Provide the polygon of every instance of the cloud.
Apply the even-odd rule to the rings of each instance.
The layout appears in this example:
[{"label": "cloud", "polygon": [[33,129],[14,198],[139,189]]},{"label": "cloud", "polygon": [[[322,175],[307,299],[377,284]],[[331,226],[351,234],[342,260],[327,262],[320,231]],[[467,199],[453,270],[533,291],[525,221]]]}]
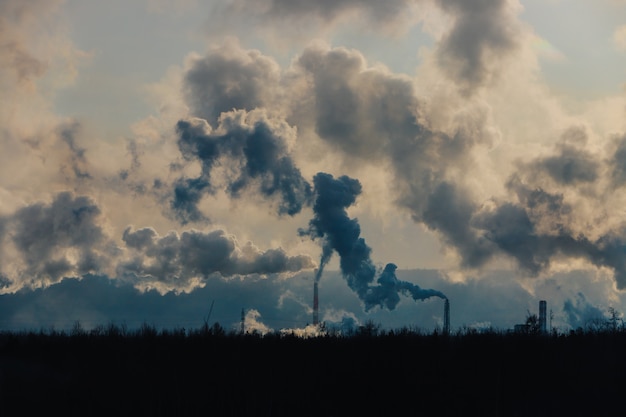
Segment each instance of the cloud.
[{"label": "cloud", "polygon": [[[601,178],[600,159],[585,149],[586,132],[573,128],[563,134],[555,154],[536,158],[520,169],[506,187],[509,195],[499,201],[484,202],[477,199],[462,172],[476,168],[473,153],[478,149],[491,143],[493,136],[489,118],[489,109],[477,102],[466,102],[463,111],[451,110],[447,124],[432,121],[432,109],[420,98],[410,78],[394,74],[382,67],[369,67],[359,51],[313,45],[302,52],[288,73],[289,80],[301,89],[290,97],[291,107],[299,110],[285,116],[292,126],[301,127],[303,135],[310,126],[319,138],[332,149],[339,150],[347,166],[378,164],[389,168],[393,181],[390,185],[399,207],[408,209],[413,219],[437,233],[446,245],[457,250],[463,267],[480,268],[502,254],[512,257],[527,274],[536,275],[548,269],[554,259],[564,256],[586,259],[597,266],[610,266],[620,274],[621,267],[611,254],[621,238],[617,235],[589,237],[577,230],[571,214],[573,210],[566,197],[542,188],[533,191],[531,184],[540,178],[543,171],[556,185],[594,184]],[[212,173],[221,155],[240,155],[236,166],[245,168],[238,179],[237,168],[226,186],[232,197],[238,196],[239,184],[246,186],[250,179],[250,156],[230,148],[243,149],[229,132],[216,141],[220,127],[213,131],[208,123],[182,121],[179,125],[179,148],[187,160],[196,160],[202,162],[202,176],[190,180],[185,189],[196,199],[204,189],[210,191]],[[222,123],[236,132],[244,117],[261,114],[257,111],[224,113]],[[363,281],[354,280],[351,286],[362,298],[375,274],[372,266]],[[323,245],[320,273],[333,250],[337,250],[345,263],[349,261],[349,251],[340,252],[334,245]],[[285,178],[298,178],[298,184],[308,184],[290,168]],[[287,135],[286,143],[297,143],[296,135]],[[282,194],[283,201],[292,201],[291,196],[303,193]],[[252,104],[240,103],[243,108],[257,107],[252,94]],[[308,204],[306,199],[301,199],[296,211]],[[281,119],[261,118],[276,125]],[[197,201],[192,199],[191,208],[197,207]],[[291,167],[295,168],[295,161],[289,158]],[[346,276],[355,276],[356,272],[351,270]],[[291,189],[306,190],[306,185]]]},{"label": "cloud", "polygon": [[175,291],[190,292],[198,286],[203,286],[203,280],[215,275],[227,278],[238,276],[292,273],[311,268],[315,265],[311,258],[304,255],[290,256],[281,248],[262,251],[250,242],[243,246],[232,236],[221,230],[206,232],[191,230],[180,233],[172,232],[165,236],[160,236],[151,228],[135,230],[127,228],[123,235],[123,240],[129,250],[129,259],[117,265],[117,275],[125,280],[129,280],[142,289],[156,289],[162,292]]},{"label": "cloud", "polygon": [[492,81],[497,74],[498,66],[503,59],[509,57],[519,46],[519,41],[521,37],[521,27],[515,16],[519,9],[516,2],[505,0],[482,0],[469,2],[462,0],[437,0],[437,4],[445,11],[452,15],[455,21],[451,30],[445,34],[437,48],[437,55],[441,68],[459,84],[461,88],[469,92]]},{"label": "cloud", "polygon": [[276,92],[280,75],[280,69],[277,63],[272,59],[255,50],[243,50],[233,39],[221,45],[210,50],[203,56],[193,55],[187,58],[184,76],[183,90],[193,116],[205,119],[212,125],[216,124],[221,113],[236,110],[251,110],[261,107],[265,107],[277,99]]},{"label": "cloud", "polygon": [[[379,33],[393,33],[403,32],[423,21],[429,14],[433,4],[447,15],[451,22],[441,38],[437,40],[436,53],[441,69],[467,94],[492,81],[498,75],[499,65],[518,48],[522,30],[516,16],[521,8],[516,1],[502,0],[485,0],[470,2],[459,0],[395,0],[381,4],[375,1],[350,0],[309,2],[274,0],[264,0],[251,5],[239,0],[216,6],[207,31],[222,36],[232,28],[244,27],[258,36],[271,39],[273,43],[308,42],[313,38],[331,34],[344,22],[360,23],[365,30],[377,29]],[[280,36],[275,31],[280,26]]]},{"label": "cloud", "polygon": [[200,220],[203,216],[198,210],[197,206],[204,193],[215,193],[216,186],[213,175],[219,166],[227,167],[222,186],[232,198],[237,198],[250,189],[264,197],[278,202],[277,214],[294,216],[311,200],[311,188],[292,159],[289,146],[294,130],[283,121],[268,118],[264,112],[259,111],[247,112],[242,109],[221,115],[219,127],[214,131],[203,119],[182,120],[177,123],[178,146],[185,161],[198,161],[201,165],[201,176],[189,179],[183,178],[177,180],[171,205],[177,216],[183,222]]},{"label": "cloud", "polygon": [[8,290],[14,290],[23,287],[41,287],[55,283],[66,277],[80,277],[85,274],[106,271],[112,256],[117,254],[116,248],[107,237],[101,225],[101,211],[88,196],[75,196],[67,191],[56,195],[50,203],[37,203],[21,208],[11,215],[3,217],[2,257],[5,261],[11,259],[3,265],[3,273],[10,282]]},{"label": "cloud", "polygon": [[619,51],[626,51],[626,25],[621,25],[623,26],[620,26],[614,30],[612,39],[615,46]]}]

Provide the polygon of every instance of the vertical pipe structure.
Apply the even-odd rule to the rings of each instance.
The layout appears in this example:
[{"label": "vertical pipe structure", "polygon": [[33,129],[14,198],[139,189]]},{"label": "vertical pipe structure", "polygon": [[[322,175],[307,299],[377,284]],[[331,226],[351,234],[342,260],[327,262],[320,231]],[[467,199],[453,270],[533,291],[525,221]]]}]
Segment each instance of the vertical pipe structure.
[{"label": "vertical pipe structure", "polygon": [[449,334],[450,330],[450,309],[449,300],[446,298],[444,302],[444,312],[443,333],[445,334]]},{"label": "vertical pipe structure", "polygon": [[540,332],[543,334],[547,333],[547,303],[544,299],[539,302],[539,318]]},{"label": "vertical pipe structure", "polygon": [[317,326],[319,323],[319,314],[318,310],[319,310],[318,289],[318,285],[317,278],[314,282],[313,306],[313,325]]}]

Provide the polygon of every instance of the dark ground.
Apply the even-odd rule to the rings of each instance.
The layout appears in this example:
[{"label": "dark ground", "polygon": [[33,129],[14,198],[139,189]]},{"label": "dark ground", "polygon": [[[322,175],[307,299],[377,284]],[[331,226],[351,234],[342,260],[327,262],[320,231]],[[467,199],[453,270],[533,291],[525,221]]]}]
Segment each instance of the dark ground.
[{"label": "dark ground", "polygon": [[611,416],[626,415],[624,396],[626,369],[626,332],[589,333],[545,336],[497,333],[453,335],[419,334],[404,330],[374,335],[360,332],[350,337],[333,336],[305,339],[292,336],[226,334],[220,331],[157,331],[148,327],[134,333],[111,327],[98,332],[54,333],[0,333],[0,416],[36,415],[43,412],[69,416],[111,415],[120,416],[400,416]]}]

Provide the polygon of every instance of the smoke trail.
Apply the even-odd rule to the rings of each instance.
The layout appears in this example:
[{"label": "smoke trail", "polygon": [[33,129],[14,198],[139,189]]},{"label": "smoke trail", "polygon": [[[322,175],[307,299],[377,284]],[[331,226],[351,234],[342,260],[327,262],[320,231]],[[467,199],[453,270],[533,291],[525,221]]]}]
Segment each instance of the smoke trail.
[{"label": "smoke trail", "polygon": [[350,219],[346,211],[356,200],[362,189],[359,181],[345,176],[335,178],[329,174],[321,172],[314,176],[315,201],[313,206],[314,216],[310,221],[308,230],[300,230],[300,235],[307,235],[314,239],[320,239],[322,243],[322,254],[316,280],[320,278],[324,267],[330,259],[334,250],[339,254],[341,271],[349,286],[364,303],[366,312],[378,305],[393,310],[399,301],[399,293],[412,296],[414,300],[423,300],[433,296],[445,298],[443,294],[434,290],[424,290],[410,283],[398,280],[395,274],[396,265],[388,263],[379,278],[376,285],[372,285],[377,270],[370,258],[371,249],[360,235],[360,227],[357,219]]}]

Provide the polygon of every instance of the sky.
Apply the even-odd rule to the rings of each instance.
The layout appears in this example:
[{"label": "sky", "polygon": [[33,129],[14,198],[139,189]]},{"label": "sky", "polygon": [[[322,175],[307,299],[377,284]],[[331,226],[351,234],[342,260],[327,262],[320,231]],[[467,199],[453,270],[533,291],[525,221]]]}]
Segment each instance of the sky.
[{"label": "sky", "polygon": [[510,328],[538,310],[538,300],[547,300],[553,328],[567,330],[606,319],[610,307],[626,313],[626,13],[624,0],[388,0],[291,1],[287,0],[148,0],[99,2],[90,0],[0,0],[0,327],[5,329],[91,327],[112,322],[135,326],[143,322],[165,327],[199,327],[207,320],[238,329],[243,309],[247,330],[311,332],[313,284],[319,283],[319,320],[343,329],[373,321],[384,327],[441,328],[444,298],[450,301],[452,329]]}]

